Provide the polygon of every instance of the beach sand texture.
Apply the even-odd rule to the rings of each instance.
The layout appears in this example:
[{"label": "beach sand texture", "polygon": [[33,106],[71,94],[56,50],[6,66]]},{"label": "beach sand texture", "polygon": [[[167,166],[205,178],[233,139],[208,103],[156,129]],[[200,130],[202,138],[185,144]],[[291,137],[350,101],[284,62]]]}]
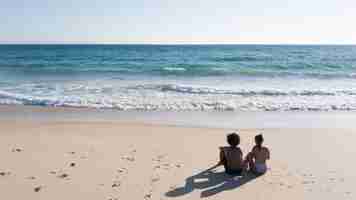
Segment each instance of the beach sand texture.
[{"label": "beach sand texture", "polygon": [[221,167],[209,172],[203,171],[217,163],[218,147],[225,144],[225,134],[237,130],[228,129],[194,128],[121,122],[59,122],[21,121],[1,120],[0,125],[0,173],[0,188],[2,199],[26,199],[30,200],[45,199],[103,199],[107,200],[122,199],[197,199],[201,198],[216,199],[313,199],[317,198],[330,199],[352,199],[356,197],[353,188],[356,179],[353,171],[355,164],[351,156],[355,154],[355,148],[352,144],[356,137],[354,130],[324,129],[268,129],[264,130],[254,129],[238,130],[242,139],[241,145],[245,155],[252,146],[253,136],[263,131],[266,139],[266,144],[271,150],[270,169],[266,175],[259,177],[249,175],[242,178],[226,176]]}]

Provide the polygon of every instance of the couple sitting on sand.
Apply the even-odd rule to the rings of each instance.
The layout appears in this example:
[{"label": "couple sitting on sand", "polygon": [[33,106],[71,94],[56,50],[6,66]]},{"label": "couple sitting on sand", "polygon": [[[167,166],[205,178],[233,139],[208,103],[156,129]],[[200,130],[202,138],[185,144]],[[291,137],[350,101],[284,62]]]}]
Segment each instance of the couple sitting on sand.
[{"label": "couple sitting on sand", "polygon": [[238,146],[240,143],[240,139],[239,135],[235,133],[227,134],[227,141],[230,146],[228,147],[220,147],[220,160],[218,165],[224,165],[225,171],[228,174],[235,174],[240,175],[244,170],[248,170],[257,175],[263,175],[267,170],[266,160],[270,158],[269,148],[262,146],[264,140],[261,134],[255,136],[255,146],[253,147],[251,152],[247,155],[245,159],[243,159],[243,154],[241,150]]}]

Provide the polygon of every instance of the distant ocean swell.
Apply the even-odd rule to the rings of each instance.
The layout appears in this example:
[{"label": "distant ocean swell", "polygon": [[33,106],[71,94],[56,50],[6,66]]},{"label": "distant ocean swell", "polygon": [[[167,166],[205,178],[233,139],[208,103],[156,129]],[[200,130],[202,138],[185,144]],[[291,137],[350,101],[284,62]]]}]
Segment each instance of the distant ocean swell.
[{"label": "distant ocean swell", "polygon": [[248,77],[283,77],[318,78],[322,79],[329,78],[341,78],[356,79],[356,60],[355,62],[355,66],[343,68],[345,67],[342,65],[329,65],[325,64],[322,66],[313,65],[308,67],[307,64],[298,64],[291,66],[279,64],[265,64],[261,65],[257,64],[252,66],[243,66],[243,64],[208,64],[173,64],[138,66],[128,64],[123,66],[114,63],[102,65],[100,64],[86,64],[85,66],[77,65],[70,63],[64,64],[54,63],[32,63],[12,65],[0,64],[0,72],[13,73],[15,72],[29,75],[42,76],[59,74],[66,75],[73,75],[77,74],[88,75],[101,73],[105,76],[106,74],[127,76],[134,75],[161,76],[196,77],[213,76],[223,77],[225,76]]}]

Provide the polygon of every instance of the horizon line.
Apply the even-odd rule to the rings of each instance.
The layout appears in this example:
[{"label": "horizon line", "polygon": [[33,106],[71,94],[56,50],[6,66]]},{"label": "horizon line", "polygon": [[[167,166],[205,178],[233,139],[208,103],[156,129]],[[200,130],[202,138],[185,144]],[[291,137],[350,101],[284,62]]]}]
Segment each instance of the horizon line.
[{"label": "horizon line", "polygon": [[170,43],[144,43],[146,42],[138,43],[107,43],[93,42],[85,43],[77,42],[79,43],[71,42],[49,42],[44,43],[40,42],[22,43],[12,42],[8,43],[6,42],[4,43],[0,42],[0,45],[153,45],[151,46],[158,45],[163,45],[161,46],[170,45],[264,45],[268,46],[268,45],[293,46],[300,46],[304,45],[315,46],[355,46],[356,44],[356,43],[222,43]]}]

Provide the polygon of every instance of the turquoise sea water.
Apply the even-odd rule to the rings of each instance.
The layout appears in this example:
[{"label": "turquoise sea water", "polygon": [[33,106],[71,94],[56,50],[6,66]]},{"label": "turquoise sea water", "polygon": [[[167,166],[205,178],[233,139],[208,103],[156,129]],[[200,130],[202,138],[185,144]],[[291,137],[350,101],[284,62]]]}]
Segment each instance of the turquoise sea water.
[{"label": "turquoise sea water", "polygon": [[256,111],[325,110],[356,110],[356,46],[319,46],[255,45],[0,45],[0,104],[18,104],[52,106],[108,108],[123,110],[185,110]]}]

